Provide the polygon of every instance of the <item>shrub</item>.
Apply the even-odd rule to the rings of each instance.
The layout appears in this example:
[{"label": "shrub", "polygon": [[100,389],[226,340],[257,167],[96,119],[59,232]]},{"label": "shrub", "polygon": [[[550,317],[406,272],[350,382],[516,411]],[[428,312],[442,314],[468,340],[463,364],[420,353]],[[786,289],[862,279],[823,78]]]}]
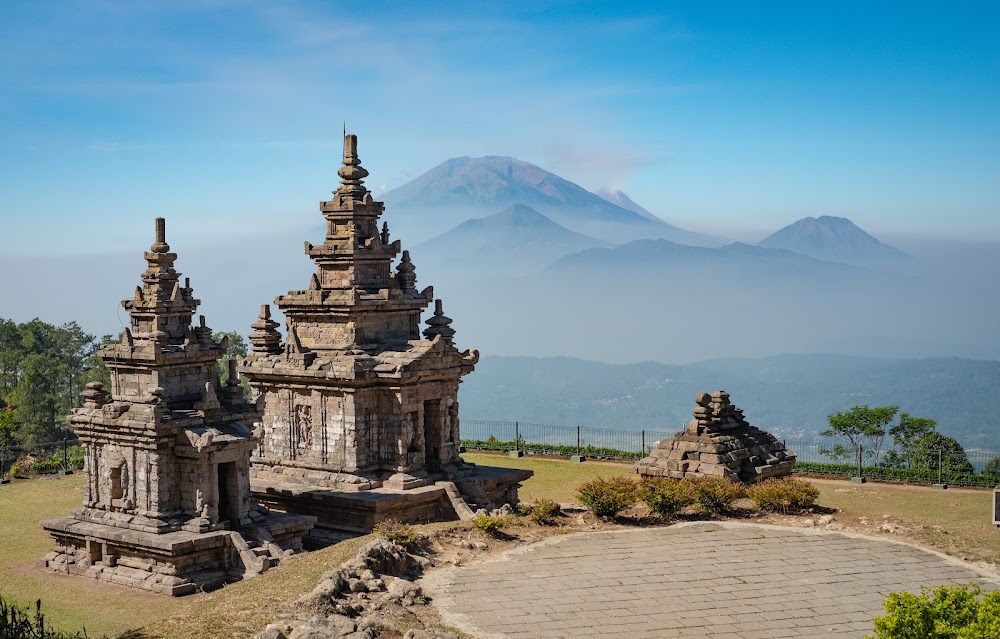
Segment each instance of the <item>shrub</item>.
[{"label": "shrub", "polygon": [[687,477],[680,481],[689,483],[693,488],[696,503],[705,511],[712,514],[723,514],[730,510],[733,502],[745,496],[746,491],[743,485],[723,477]]},{"label": "shrub", "polygon": [[46,461],[38,461],[30,464],[30,473],[36,475],[51,474],[55,474],[61,471],[63,467],[62,461],[44,460]]},{"label": "shrub", "polygon": [[554,524],[557,517],[562,514],[559,504],[551,500],[543,498],[526,507],[526,513],[529,518],[536,523],[542,525],[550,525]]},{"label": "shrub", "polygon": [[11,603],[5,601],[0,596],[0,637],[12,639],[86,639],[86,632],[70,634],[50,628],[45,624],[44,615],[40,612],[41,604],[39,599],[36,604],[34,614]]},{"label": "shrub", "polygon": [[883,604],[887,614],[874,620],[875,639],[977,639],[991,637],[1000,637],[1000,592],[992,592],[979,599],[980,590],[971,584],[959,586],[941,586],[934,589],[922,588],[919,596],[907,592],[891,593]]},{"label": "shrub", "polygon": [[652,511],[665,518],[674,518],[682,509],[696,502],[696,495],[691,482],[687,482],[677,479],[669,479],[653,478],[644,482],[640,491],[641,498],[649,507]]},{"label": "shrub", "polygon": [[485,514],[481,514],[476,516],[473,522],[477,529],[481,532],[491,537],[499,537],[505,525],[504,517],[498,517]]},{"label": "shrub", "polygon": [[787,478],[783,479],[769,479],[751,486],[747,490],[747,495],[754,503],[759,510],[770,512],[796,512],[813,506],[818,498],[820,492],[808,482],[795,478]]},{"label": "shrub", "polygon": [[423,539],[423,536],[419,534],[413,526],[391,519],[385,519],[377,523],[373,528],[373,532],[381,537],[397,544],[408,551],[412,551],[418,547]]},{"label": "shrub", "polygon": [[[925,468],[913,468],[909,469],[866,466],[863,471],[865,477],[890,481],[917,483],[934,483],[939,481],[939,472],[935,469]],[[793,469],[793,473],[805,473],[844,476],[851,476],[857,473],[856,466],[848,464],[831,464],[811,462],[801,462],[797,461]],[[984,474],[973,474],[950,471],[946,465],[944,470],[940,475],[941,481],[953,485],[976,486],[992,486],[996,484],[997,477]]]},{"label": "shrub", "polygon": [[639,486],[637,482],[623,475],[606,479],[599,477],[584,483],[578,489],[578,496],[581,502],[592,510],[595,516],[603,518],[612,518],[622,511],[634,505],[639,499]]}]

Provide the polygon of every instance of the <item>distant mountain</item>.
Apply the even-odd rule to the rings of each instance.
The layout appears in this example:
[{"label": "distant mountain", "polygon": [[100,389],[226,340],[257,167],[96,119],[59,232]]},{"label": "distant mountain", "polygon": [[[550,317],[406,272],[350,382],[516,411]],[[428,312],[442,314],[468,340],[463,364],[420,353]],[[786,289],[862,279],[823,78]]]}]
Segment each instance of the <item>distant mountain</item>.
[{"label": "distant mountain", "polygon": [[683,428],[691,418],[696,393],[724,389],[731,393],[733,402],[744,409],[749,421],[784,438],[813,438],[827,426],[827,415],[861,404],[875,406],[895,404],[910,414],[937,420],[939,431],[960,440],[968,448],[1000,449],[1000,395],[994,392],[1000,381],[1000,362],[957,358],[895,359],[816,354],[721,359],[683,365],[670,365],[653,362],[613,364],[562,357],[482,357],[475,373],[464,380],[461,393],[463,424],[476,420],[513,420],[569,426],[576,424],[625,430],[651,429],[671,433]]},{"label": "distant mountain", "polygon": [[860,268],[838,263],[819,260],[787,250],[767,248],[740,243],[714,248],[687,246],[661,239],[633,241],[614,248],[595,248],[568,255],[554,263],[551,270],[582,269],[614,270],[629,269],[647,270],[653,267],[693,268],[708,274],[730,273],[734,276],[762,275],[769,273],[782,277],[800,275],[813,276],[837,274],[851,275],[861,272]]},{"label": "distant mountain", "polygon": [[594,247],[607,246],[607,243],[572,231],[525,205],[515,204],[494,215],[465,221],[447,232],[417,245],[411,251],[414,261],[420,266],[443,267],[448,270],[459,268],[458,273],[468,276],[479,276],[498,271],[510,275],[524,275],[541,269],[567,254]]},{"label": "distant mountain", "polygon": [[384,197],[391,226],[404,229],[407,238],[420,240],[439,234],[469,218],[482,217],[516,204],[526,205],[573,231],[613,243],[643,238],[666,238],[678,242],[702,245],[718,245],[717,239],[686,231],[655,218],[649,218],[607,201],[571,182],[527,162],[508,157],[487,156],[479,158],[462,157],[448,160],[408,183],[386,193]]},{"label": "distant mountain", "polygon": [[594,191],[594,194],[609,202],[649,219],[655,221],[662,221],[661,219],[633,201],[627,194],[618,189],[602,188]]},{"label": "distant mountain", "polygon": [[769,248],[780,248],[816,258],[854,264],[877,266],[904,260],[907,256],[896,248],[883,243],[860,228],[847,218],[828,216],[822,216],[818,218],[807,217],[783,228],[759,242],[758,246]]}]

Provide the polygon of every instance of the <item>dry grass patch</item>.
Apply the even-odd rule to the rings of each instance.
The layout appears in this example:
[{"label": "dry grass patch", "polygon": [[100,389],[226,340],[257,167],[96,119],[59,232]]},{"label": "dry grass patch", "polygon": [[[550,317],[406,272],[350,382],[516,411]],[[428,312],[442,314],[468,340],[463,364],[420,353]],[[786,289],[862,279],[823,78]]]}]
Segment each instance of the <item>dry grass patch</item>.
[{"label": "dry grass patch", "polygon": [[844,481],[809,479],[820,491],[818,504],[843,511],[837,518],[856,528],[864,529],[863,519],[877,527],[887,518],[909,529],[906,536],[935,549],[960,558],[1000,564],[1000,530],[992,525],[992,492],[988,490],[950,488],[944,491],[928,487],[872,483],[857,485]]}]

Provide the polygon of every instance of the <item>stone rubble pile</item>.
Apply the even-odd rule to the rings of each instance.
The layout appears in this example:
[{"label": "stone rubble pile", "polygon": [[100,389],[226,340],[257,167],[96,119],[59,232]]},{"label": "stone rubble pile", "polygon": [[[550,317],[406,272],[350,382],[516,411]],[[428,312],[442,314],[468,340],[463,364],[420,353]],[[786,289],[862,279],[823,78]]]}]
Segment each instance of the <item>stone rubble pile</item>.
[{"label": "stone rubble pile", "polygon": [[695,399],[697,405],[693,412],[693,418],[687,429],[678,433],[672,438],[660,441],[648,456],[637,464],[636,470],[643,477],[681,478],[687,476],[719,476],[746,483],[752,483],[773,477],[789,475],[795,460],[795,454],[785,449],[784,445],[771,434],[748,423],[744,417],[743,410],[731,404],[727,392],[720,390],[713,393],[700,393]]},{"label": "stone rubble pile", "polygon": [[[256,639],[374,639],[380,635],[384,625],[378,613],[392,606],[411,607],[427,603],[420,588],[411,581],[421,574],[429,560],[409,553],[399,545],[384,539],[377,539],[367,544],[350,560],[337,569],[324,574],[312,592],[295,602],[296,607],[306,611],[288,619],[273,623],[256,635]],[[406,631],[403,639],[459,639],[453,633],[432,629]]]}]

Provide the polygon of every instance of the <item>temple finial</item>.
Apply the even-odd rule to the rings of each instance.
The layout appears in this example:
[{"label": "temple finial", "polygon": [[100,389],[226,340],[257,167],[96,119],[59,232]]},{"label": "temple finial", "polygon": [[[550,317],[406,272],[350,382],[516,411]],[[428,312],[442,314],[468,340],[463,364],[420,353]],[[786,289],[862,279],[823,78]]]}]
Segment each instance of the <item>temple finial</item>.
[{"label": "temple finial", "polygon": [[402,291],[414,291],[416,282],[415,268],[410,259],[408,249],[402,252],[401,260],[396,269],[396,281]]},{"label": "temple finial", "polygon": [[366,190],[362,179],[368,176],[368,172],[363,168],[357,154],[357,136],[353,134],[345,135],[344,140],[344,151],[343,166],[338,170],[338,174],[341,178],[341,184],[337,191],[342,192],[363,194]]},{"label": "temple finial", "polygon": [[169,252],[170,248],[165,239],[165,218],[159,217],[155,219],[155,241],[150,250],[154,253],[165,253]]},{"label": "temple finial", "polygon": [[424,336],[429,340],[432,340],[439,335],[447,344],[452,344],[456,331],[450,326],[452,319],[444,315],[442,299],[435,299],[435,310],[433,316],[427,320],[428,328],[423,331]]},{"label": "temple finial", "polygon": [[250,336],[250,342],[255,353],[266,353],[275,354],[281,352],[281,340],[280,333],[277,332],[278,324],[272,320],[269,305],[263,304],[260,313],[258,320],[250,326],[254,329]]}]

